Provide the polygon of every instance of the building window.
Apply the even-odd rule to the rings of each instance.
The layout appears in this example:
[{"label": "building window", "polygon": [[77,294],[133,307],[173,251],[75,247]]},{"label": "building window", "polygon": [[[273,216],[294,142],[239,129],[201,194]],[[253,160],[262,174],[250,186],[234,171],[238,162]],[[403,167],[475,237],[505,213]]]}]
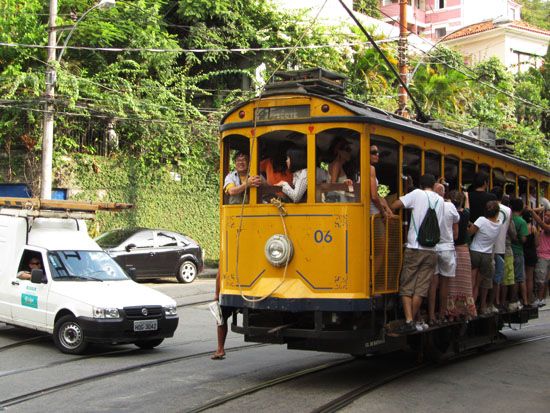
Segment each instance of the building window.
[{"label": "building window", "polygon": [[446,36],[447,32],[445,27],[441,27],[443,28],[436,28],[435,31],[436,38],[441,38],[445,36]]},{"label": "building window", "polygon": [[442,9],[446,7],[446,0],[436,0],[435,3],[435,8],[438,9]]}]

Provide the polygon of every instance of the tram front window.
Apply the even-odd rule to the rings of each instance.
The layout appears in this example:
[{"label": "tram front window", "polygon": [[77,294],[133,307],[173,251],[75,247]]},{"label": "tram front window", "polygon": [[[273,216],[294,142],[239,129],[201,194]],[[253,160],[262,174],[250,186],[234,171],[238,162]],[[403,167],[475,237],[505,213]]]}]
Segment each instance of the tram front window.
[{"label": "tram front window", "polygon": [[258,174],[261,178],[262,182],[257,192],[258,196],[257,203],[270,203],[273,198],[278,199],[284,202],[306,202],[307,194],[301,195],[297,201],[290,198],[279,184],[285,181],[292,189],[296,189],[294,179],[294,168],[291,164],[290,170],[287,166],[287,154],[289,150],[296,150],[303,154],[307,154],[307,144],[306,135],[298,132],[287,130],[279,130],[264,134],[259,137],[258,158]]},{"label": "tram front window", "polygon": [[316,202],[337,203],[359,202],[361,181],[360,174],[360,136],[358,132],[348,129],[337,128],[320,132],[316,137]]},{"label": "tram front window", "polygon": [[249,141],[247,137],[240,135],[232,135],[224,138],[223,165],[224,176],[223,189],[223,202],[225,205],[246,204],[249,202],[249,190],[245,189],[244,184],[249,173],[250,160],[249,153]]}]

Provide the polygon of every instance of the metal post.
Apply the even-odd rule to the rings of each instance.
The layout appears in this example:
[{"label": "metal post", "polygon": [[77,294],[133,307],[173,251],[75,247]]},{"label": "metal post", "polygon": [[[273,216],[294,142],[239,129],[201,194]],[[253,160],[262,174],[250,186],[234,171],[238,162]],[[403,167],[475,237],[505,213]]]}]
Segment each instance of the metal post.
[{"label": "metal post", "polygon": [[49,12],[48,39],[48,53],[46,75],[45,109],[44,113],[43,128],[42,153],[41,186],[41,198],[46,199],[51,199],[52,179],[53,140],[54,123],[53,102],[55,95],[55,90],[56,72],[55,68],[56,56],[56,34],[57,0],[50,0]]},{"label": "metal post", "polygon": [[[398,46],[399,74],[404,84],[408,84],[407,51],[407,0],[400,0],[400,34]],[[397,113],[402,116],[408,117],[407,102],[407,92],[404,87],[400,84],[398,91],[399,104]]]}]

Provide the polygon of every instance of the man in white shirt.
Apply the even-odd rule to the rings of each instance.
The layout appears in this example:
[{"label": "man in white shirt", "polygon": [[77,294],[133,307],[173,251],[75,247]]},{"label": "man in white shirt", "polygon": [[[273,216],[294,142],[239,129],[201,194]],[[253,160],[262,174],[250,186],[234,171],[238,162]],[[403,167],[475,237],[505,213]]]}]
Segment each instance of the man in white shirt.
[{"label": "man in white shirt", "polygon": [[436,214],[440,230],[443,224],[443,198],[434,192],[435,177],[430,174],[424,174],[420,180],[420,189],[416,189],[393,202],[391,206],[392,210],[403,208],[412,209],[411,218],[400,279],[400,294],[402,301],[406,322],[399,332],[406,333],[427,328],[426,324],[420,321],[415,324],[423,298],[427,296],[437,259],[435,247],[428,247],[420,245],[418,241],[418,231],[427,213],[429,208],[433,208]]},{"label": "man in white shirt", "polygon": [[[437,261],[434,274],[431,282],[428,299],[429,324],[436,324],[435,309],[437,290],[439,286],[439,318],[442,319],[446,316],[447,308],[447,300],[449,284],[449,278],[455,277],[457,263],[454,241],[458,236],[458,224],[460,217],[453,203],[449,201],[444,201],[444,207],[443,224],[441,227],[440,242],[436,245]],[[444,186],[440,183],[434,184],[434,192],[443,197],[445,190]]]}]

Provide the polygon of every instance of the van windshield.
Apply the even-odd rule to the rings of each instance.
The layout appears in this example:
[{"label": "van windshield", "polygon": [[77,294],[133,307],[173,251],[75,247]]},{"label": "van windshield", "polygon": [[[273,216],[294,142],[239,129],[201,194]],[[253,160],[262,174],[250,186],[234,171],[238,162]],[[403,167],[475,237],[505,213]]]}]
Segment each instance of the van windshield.
[{"label": "van windshield", "polygon": [[59,281],[76,281],[80,280],[85,281],[102,281],[127,280],[128,278],[124,272],[114,260],[107,254],[103,251],[86,251],[65,250],[61,251],[52,251],[48,253],[48,262],[51,270],[52,278]]}]

